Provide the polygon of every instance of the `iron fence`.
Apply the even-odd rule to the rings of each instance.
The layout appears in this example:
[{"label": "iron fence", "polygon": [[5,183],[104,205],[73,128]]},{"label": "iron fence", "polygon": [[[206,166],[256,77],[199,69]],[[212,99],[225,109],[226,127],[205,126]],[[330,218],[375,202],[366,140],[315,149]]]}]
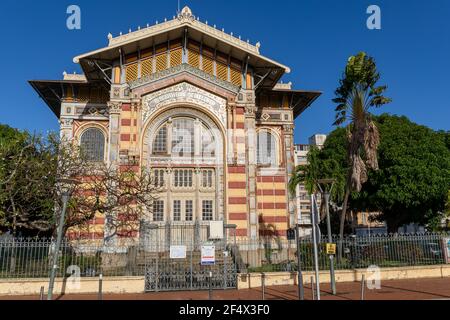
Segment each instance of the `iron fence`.
[{"label": "iron fence", "polygon": [[[403,234],[367,236],[359,237],[353,236],[345,237],[341,242],[339,236],[333,236],[333,243],[337,244],[336,249],[335,269],[347,269],[366,268],[372,265],[380,267],[394,267],[441,264],[446,263],[444,240],[446,234]],[[266,239],[262,241],[248,241],[238,244],[239,251],[243,258],[249,272],[293,271],[297,271],[297,246],[295,240]],[[314,270],[313,246],[312,239],[300,239],[300,247],[301,267],[305,272]],[[319,270],[326,270],[330,269],[330,260],[326,250],[327,237],[323,235],[318,246],[319,254]]]},{"label": "iron fence", "polygon": [[[95,277],[101,273],[105,276],[145,276],[149,271],[149,266],[157,260],[158,277],[178,272],[191,280],[189,273],[197,272],[200,278],[205,276],[200,273],[207,269],[199,267],[201,245],[207,241],[203,234],[199,237],[189,233],[188,237],[194,237],[189,241],[181,237],[160,237],[141,238],[135,242],[119,244],[107,244],[82,241],[64,241],[60,248],[57,276],[62,277],[76,273],[82,277]],[[338,250],[335,261],[335,269],[365,268],[371,265],[382,267],[392,267],[439,264],[445,263],[445,249],[443,239],[450,235],[438,234],[418,234],[414,235],[387,235],[356,237],[345,237],[342,242],[342,251]],[[222,281],[224,273],[246,272],[297,271],[297,250],[296,241],[271,237],[255,240],[239,240],[229,236],[227,240],[215,241],[217,265],[216,269],[210,268],[217,282]],[[42,239],[0,239],[0,278],[48,278],[55,247],[55,241]],[[313,270],[313,247],[311,239],[301,239],[300,244],[301,266],[302,270]],[[170,257],[170,248],[174,245],[186,245],[187,256],[185,260],[174,263]],[[327,239],[322,237],[319,247],[319,269],[324,270],[329,269],[329,259],[325,249]],[[233,280],[225,277],[221,285]],[[339,245],[339,237],[335,236],[332,240]]]}]

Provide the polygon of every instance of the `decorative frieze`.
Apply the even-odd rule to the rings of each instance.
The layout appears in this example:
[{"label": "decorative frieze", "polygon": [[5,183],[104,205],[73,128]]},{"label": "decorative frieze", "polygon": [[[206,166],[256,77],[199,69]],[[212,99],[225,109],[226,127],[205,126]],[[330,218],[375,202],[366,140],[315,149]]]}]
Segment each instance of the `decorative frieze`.
[{"label": "decorative frieze", "polygon": [[192,103],[193,104],[198,105],[213,113],[222,124],[226,128],[226,100],[209,92],[187,83],[181,83],[170,87],[147,95],[142,98],[142,120],[144,124],[154,113],[166,106],[176,104],[180,105]]},{"label": "decorative frieze", "polygon": [[239,90],[239,87],[229,82],[222,80],[199,69],[195,68],[189,64],[183,63],[183,64],[155,73],[146,76],[138,79],[129,83],[129,88],[132,90],[142,86],[150,84],[154,82],[163,80],[166,78],[171,77],[180,73],[186,72],[199,78],[212,83],[222,88],[237,94]]}]

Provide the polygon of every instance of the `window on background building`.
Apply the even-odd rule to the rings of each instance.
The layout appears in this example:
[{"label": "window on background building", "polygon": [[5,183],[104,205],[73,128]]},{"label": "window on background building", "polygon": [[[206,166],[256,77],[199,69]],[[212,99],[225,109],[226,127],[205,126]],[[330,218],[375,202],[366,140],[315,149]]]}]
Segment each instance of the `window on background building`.
[{"label": "window on background building", "polygon": [[160,128],[158,132],[155,137],[153,144],[153,152],[156,153],[167,153],[167,127],[165,126],[161,128]]},{"label": "window on background building", "polygon": [[213,184],[213,170],[203,170],[202,173],[202,187],[205,188],[212,188]]},{"label": "window on background building", "polygon": [[173,207],[173,220],[176,221],[181,221],[181,201],[179,200],[174,200]]},{"label": "window on background building", "polygon": [[82,153],[88,161],[97,162],[104,162],[105,144],[105,137],[103,133],[100,129],[96,128],[89,128],[81,135],[80,142],[80,148]]},{"label": "window on background building", "polygon": [[203,200],[202,203],[202,220],[205,221],[212,221],[213,219],[213,201],[211,200]]},{"label": "window on background building", "polygon": [[191,200],[186,200],[185,205],[185,220],[188,221],[193,221],[193,201]]},{"label": "window on background building", "polygon": [[270,165],[275,166],[277,165],[276,148],[276,140],[275,136],[266,130],[262,130],[258,132],[257,139],[257,161],[259,165]]},{"label": "window on background building", "polygon": [[160,200],[156,200],[153,204],[153,221],[158,222],[164,221],[164,201]]}]

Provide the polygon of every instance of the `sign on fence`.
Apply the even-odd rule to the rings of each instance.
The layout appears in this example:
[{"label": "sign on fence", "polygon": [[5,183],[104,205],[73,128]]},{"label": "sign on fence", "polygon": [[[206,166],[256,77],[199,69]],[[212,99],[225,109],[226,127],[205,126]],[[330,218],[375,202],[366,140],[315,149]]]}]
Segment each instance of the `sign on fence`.
[{"label": "sign on fence", "polygon": [[186,259],[186,246],[170,246],[170,259]]},{"label": "sign on fence", "polygon": [[201,265],[214,265],[215,263],[215,246],[213,245],[203,245],[201,249]]},{"label": "sign on fence", "polygon": [[326,253],[329,255],[335,255],[336,253],[336,244],[332,243],[327,243],[326,246]]}]

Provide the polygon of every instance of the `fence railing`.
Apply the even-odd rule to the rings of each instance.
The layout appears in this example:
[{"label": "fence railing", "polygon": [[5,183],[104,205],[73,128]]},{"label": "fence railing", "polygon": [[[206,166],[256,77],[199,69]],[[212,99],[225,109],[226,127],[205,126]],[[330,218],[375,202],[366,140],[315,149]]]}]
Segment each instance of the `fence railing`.
[{"label": "fence railing", "polygon": [[[366,268],[372,265],[380,267],[394,267],[424,265],[442,264],[446,262],[443,239],[447,236],[443,234],[417,234],[415,235],[387,235],[356,237],[345,237],[340,245],[339,236],[333,236],[333,243],[337,243],[337,250],[334,261],[336,269],[345,269]],[[268,239],[263,241],[239,243],[239,250],[250,271],[259,272],[282,271],[297,271],[297,247],[295,239],[291,241],[285,240]],[[313,245],[311,239],[301,239],[299,248],[302,270],[309,271],[314,270]],[[319,244],[319,270],[326,270],[330,268],[330,260],[326,250],[327,237],[323,236]]]},{"label": "fence railing", "polygon": [[[198,238],[194,241],[187,241],[181,238],[173,237],[170,241],[166,238],[157,241],[153,236],[147,239],[139,239],[135,243],[106,245],[81,242],[65,241],[60,248],[58,263],[58,276],[62,277],[76,273],[83,277],[94,277],[101,273],[105,276],[144,276],[145,266],[149,258],[168,259],[171,245],[185,245],[188,252],[198,256],[201,248]],[[365,268],[371,265],[382,267],[393,267],[440,264],[445,263],[445,249],[443,239],[450,235],[438,234],[419,234],[415,235],[398,235],[351,237],[344,238],[340,247],[339,237],[333,236],[333,242],[338,244],[335,265],[335,269],[344,269]],[[227,243],[223,241],[215,241],[218,256],[228,255],[239,272],[297,271],[297,245],[295,240],[289,240],[272,237],[255,240],[237,240],[229,237]],[[0,239],[0,278],[48,278],[56,241],[39,239]],[[311,239],[301,239],[299,248],[302,270],[314,270],[313,245]],[[319,269],[328,270],[330,261],[325,249],[327,240],[324,236],[319,243]]]}]

